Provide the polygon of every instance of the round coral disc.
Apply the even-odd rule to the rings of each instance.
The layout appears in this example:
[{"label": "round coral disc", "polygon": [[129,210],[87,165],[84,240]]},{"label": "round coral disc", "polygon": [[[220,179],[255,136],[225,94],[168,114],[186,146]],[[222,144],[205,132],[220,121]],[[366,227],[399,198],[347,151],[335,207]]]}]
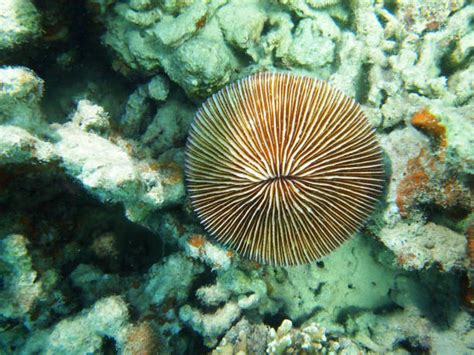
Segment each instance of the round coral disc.
[{"label": "round coral disc", "polygon": [[279,73],[260,73],[228,85],[208,99],[198,111],[190,132],[186,149],[186,179],[192,205],[206,230],[219,241],[244,256],[262,263],[278,265],[294,265],[313,261],[337,248],[363,224],[373,209],[383,185],[383,171],[381,151],[373,130],[357,103],[323,81],[308,77]]}]

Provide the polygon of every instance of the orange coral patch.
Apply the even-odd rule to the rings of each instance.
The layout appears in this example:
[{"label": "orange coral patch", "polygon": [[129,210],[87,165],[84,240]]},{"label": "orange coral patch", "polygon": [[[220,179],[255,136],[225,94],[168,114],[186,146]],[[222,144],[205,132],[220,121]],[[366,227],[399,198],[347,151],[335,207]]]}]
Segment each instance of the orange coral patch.
[{"label": "orange coral patch", "polygon": [[187,242],[192,246],[196,248],[200,248],[204,245],[206,241],[204,236],[196,234],[194,234],[189,238]]},{"label": "orange coral patch", "polygon": [[471,202],[471,194],[467,188],[454,176],[450,176],[445,164],[443,164],[443,158],[440,154],[436,155],[429,154],[426,150],[422,149],[417,157],[409,160],[405,171],[405,175],[400,182],[397,188],[396,202],[399,212],[402,217],[408,217],[412,208],[416,206],[419,202],[428,203],[432,203],[445,209],[454,207],[458,207],[466,211],[470,210]]},{"label": "orange coral patch", "polygon": [[439,140],[440,148],[445,148],[447,144],[446,137],[446,129],[444,125],[438,121],[435,115],[434,115],[425,108],[423,108],[414,114],[411,121],[412,125],[434,136]]}]

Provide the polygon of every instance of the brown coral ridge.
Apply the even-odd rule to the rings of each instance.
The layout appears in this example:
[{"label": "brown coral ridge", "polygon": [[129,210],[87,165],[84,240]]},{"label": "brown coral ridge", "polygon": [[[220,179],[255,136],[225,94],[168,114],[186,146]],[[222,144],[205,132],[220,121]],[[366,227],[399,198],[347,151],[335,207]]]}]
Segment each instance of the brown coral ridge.
[{"label": "brown coral ridge", "polygon": [[337,248],[361,226],[372,211],[383,186],[383,171],[381,150],[371,126],[357,103],[326,83],[309,77],[278,73],[260,73],[239,81],[224,88],[205,102],[197,114],[189,135],[186,151],[186,174],[188,190],[193,207],[207,231],[219,241],[248,258],[259,262],[280,265],[294,265],[313,261]]}]

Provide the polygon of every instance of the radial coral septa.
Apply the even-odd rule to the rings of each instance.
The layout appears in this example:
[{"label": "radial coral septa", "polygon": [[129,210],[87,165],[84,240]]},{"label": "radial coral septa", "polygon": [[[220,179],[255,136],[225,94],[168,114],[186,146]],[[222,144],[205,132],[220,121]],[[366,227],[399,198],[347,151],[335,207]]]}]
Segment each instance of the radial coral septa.
[{"label": "radial coral septa", "polygon": [[226,87],[209,98],[198,111],[189,136],[186,152],[186,175],[191,201],[203,225],[213,237],[246,257],[260,262],[281,265],[294,265],[313,261],[337,248],[361,226],[373,209],[383,185],[383,171],[381,150],[374,132],[358,104],[325,82],[308,77],[279,73],[260,73],[241,80]]}]

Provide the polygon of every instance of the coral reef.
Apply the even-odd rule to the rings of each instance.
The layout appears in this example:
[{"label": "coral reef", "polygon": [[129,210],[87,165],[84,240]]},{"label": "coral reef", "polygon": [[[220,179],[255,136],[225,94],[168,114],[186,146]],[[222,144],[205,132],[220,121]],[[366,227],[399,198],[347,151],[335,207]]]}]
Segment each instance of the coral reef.
[{"label": "coral reef", "polygon": [[[217,343],[218,339],[240,316],[244,311],[255,312],[262,315],[266,313],[274,313],[277,308],[275,302],[268,298],[267,287],[264,281],[254,277],[240,270],[230,269],[221,271],[218,274],[214,284],[201,287],[196,290],[196,295],[199,301],[200,308],[191,308],[188,304],[180,309],[180,318],[185,322],[191,325],[194,330],[205,337],[205,341],[208,346],[213,346]],[[213,313],[206,313],[205,307],[220,307]]]},{"label": "coral reef", "polygon": [[[135,4],[134,1],[118,3],[114,5],[114,11],[110,11],[104,20],[107,30],[104,39],[104,43],[112,48],[117,55],[117,66],[126,74],[133,72],[152,74],[162,69],[189,94],[196,96],[206,96],[230,80],[230,73],[238,68],[238,61],[234,54],[227,47],[217,21],[214,15],[216,11],[224,2],[219,0],[209,2],[201,1],[159,5],[151,4],[147,6]],[[146,29],[145,33],[140,29]]]},{"label": "coral reef", "polygon": [[62,320],[51,329],[41,331],[35,334],[33,334],[23,349],[24,353],[42,352],[47,353],[75,352],[84,353],[91,353],[97,351],[101,348],[103,342],[106,337],[115,339],[115,341],[120,342],[128,322],[128,311],[125,302],[118,296],[111,297],[102,299],[96,302],[90,309],[86,309],[76,316]]},{"label": "coral reef", "polygon": [[[43,164],[54,162],[64,169],[65,174],[81,181],[84,187],[100,199],[104,201],[123,203],[127,210],[127,216],[134,221],[143,220],[150,211],[177,203],[183,199],[184,189],[182,174],[178,171],[171,176],[168,168],[145,161],[136,161],[129,154],[126,149],[129,143],[124,143],[124,148],[99,135],[106,135],[110,128],[107,114],[102,108],[87,101],[80,101],[77,110],[72,115],[70,122],[60,126],[53,126],[55,138],[58,140],[53,144],[36,138],[20,128],[8,125],[0,129],[0,135],[7,137],[3,142],[3,154],[9,161],[3,160],[3,163],[26,163],[26,159],[35,160],[39,159]],[[35,117],[25,117],[24,124],[30,126],[34,124]],[[20,117],[14,113],[12,117]],[[159,175],[162,169],[164,174]],[[45,150],[44,154],[38,153]]]},{"label": "coral reef", "polygon": [[[3,0],[0,6],[0,353],[121,353],[125,354],[186,353],[240,354],[245,353],[472,353],[474,348],[472,322],[473,288],[473,227],[472,177],[474,173],[474,90],[473,35],[474,7],[468,0],[432,1],[203,0],[195,1],[114,0],[58,1]],[[184,181],[184,146],[196,110],[203,100],[231,82],[259,71],[290,71],[325,80],[360,103],[384,151],[386,187],[374,214],[360,232],[332,253],[314,263],[291,268],[273,267],[246,260],[232,250],[227,250],[204,232],[191,208]]]}]

